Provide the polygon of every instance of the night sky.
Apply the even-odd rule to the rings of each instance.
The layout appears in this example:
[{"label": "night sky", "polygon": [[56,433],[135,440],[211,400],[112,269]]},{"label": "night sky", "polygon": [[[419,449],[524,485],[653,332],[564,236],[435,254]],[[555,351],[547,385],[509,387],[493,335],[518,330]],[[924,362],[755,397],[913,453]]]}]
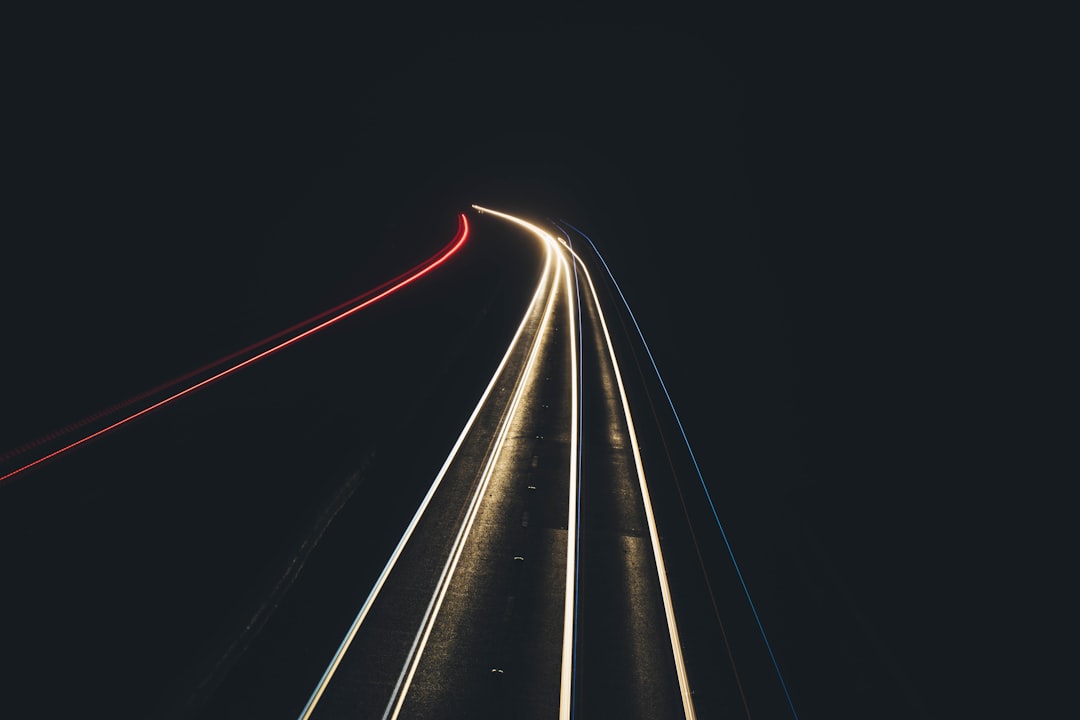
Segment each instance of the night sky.
[{"label": "night sky", "polygon": [[[802,678],[804,717],[857,717],[876,698],[885,718],[967,716],[985,679],[972,662],[1002,649],[1041,621],[1015,609],[1036,569],[1002,529],[1019,451],[994,443],[986,429],[1011,400],[1008,343],[984,341],[1025,323],[1009,310],[1007,294],[1032,281],[1010,265],[983,189],[1008,156],[993,128],[971,109],[1010,75],[959,39],[970,25],[942,16],[935,23],[866,14],[845,20],[808,10],[791,13],[728,13],[674,24],[509,22],[501,31],[463,22],[405,32],[358,17],[294,25],[287,17],[217,18],[203,22],[153,17],[116,24],[99,17],[49,21],[19,42],[7,67],[2,283],[4,370],[0,450],[22,443],[349,298],[370,266],[411,265],[409,237],[448,239],[471,202],[571,222],[596,242],[636,312],[717,498],[741,562],[753,571],[793,676]],[[837,699],[837,675],[849,675],[853,698]]]}]

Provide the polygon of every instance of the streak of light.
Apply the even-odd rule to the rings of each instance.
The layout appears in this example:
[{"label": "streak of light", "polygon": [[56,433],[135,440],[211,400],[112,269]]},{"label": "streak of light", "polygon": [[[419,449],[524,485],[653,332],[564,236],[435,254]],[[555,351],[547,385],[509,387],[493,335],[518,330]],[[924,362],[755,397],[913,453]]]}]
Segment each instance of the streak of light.
[{"label": "streak of light", "polygon": [[[560,720],[569,720],[572,710],[574,666],[574,642],[576,623],[577,560],[579,512],[579,462],[578,457],[580,410],[576,346],[572,356],[572,404],[571,417],[569,511],[568,510],[566,585],[564,599],[564,620],[560,683]],[[554,238],[542,229],[520,218],[473,204],[478,211],[493,214],[527,229],[553,248],[558,247]],[[570,319],[571,337],[575,337],[577,332],[574,324],[573,295],[571,295]],[[565,257],[566,244],[559,238],[564,251],[559,257]],[[569,289],[569,274],[566,280]]]},{"label": "streak of light", "polygon": [[[574,339],[575,346],[571,356],[571,390],[572,404],[571,413],[572,423],[571,427],[569,469],[570,473],[569,494],[566,586],[564,615],[573,617],[575,621],[564,620],[563,668],[573,667],[576,656],[572,651],[575,646],[574,640],[576,636],[578,555],[580,547],[579,521],[580,509],[580,448],[581,438],[579,430],[581,412],[579,370],[580,337],[575,322],[575,293],[571,294],[568,312],[570,337]],[[565,712],[568,719],[571,711],[573,696],[569,670],[563,669],[563,687],[569,691],[560,694],[560,706],[565,703]],[[569,295],[569,270],[567,270],[567,286]],[[576,267],[574,276],[576,292]],[[560,716],[564,713],[561,707]]]},{"label": "streak of light", "polygon": [[643,333],[610,269],[589,237],[579,229],[569,223],[564,223],[588,242],[604,268],[619,295],[636,330],[671,409],[684,441],[715,520],[719,528],[729,555],[771,660],[792,714],[797,720],[798,716],[778,662],[768,638],[744,577],[736,560],[729,540],[710,494],[682,423],[675,409],[674,403],[662,378],[654,358],[645,340]]},{"label": "streak of light", "polygon": [[[467,516],[455,539],[450,556],[442,571],[435,593],[430,601],[418,633],[382,720],[397,720],[447,592],[454,573],[463,553],[465,544],[477,517],[480,507],[512,426],[512,422],[526,390],[531,383],[542,345],[541,340],[550,324],[558,288],[558,284],[553,284],[543,316],[532,346],[524,369],[518,381],[512,398],[503,415],[493,448],[482,473],[482,479],[474,493],[467,511]],[[565,274],[569,264],[561,254],[559,260]],[[568,281],[565,292],[569,293]]]},{"label": "streak of light", "polygon": [[666,569],[641,456],[639,444],[623,380],[599,297],[590,274],[580,257],[573,249],[568,249],[583,272],[595,304],[619,391],[632,449],[648,527],[667,623],[669,637],[681,693],[685,717],[691,720],[696,717],[682,651]]},{"label": "streak of light", "polygon": [[528,307],[503,357],[433,482],[368,595],[338,649],[299,716],[300,720],[306,720],[310,718],[383,587],[422,518],[477,418],[497,384],[504,370],[515,350],[534,311],[538,308],[553,277],[554,251],[549,246],[543,273]]},{"label": "streak of light", "polygon": [[[701,550],[693,524],[691,522],[688,527],[698,561],[703,573],[703,578],[718,625],[726,652],[733,674],[745,714],[748,720],[752,717],[740,674],[723,620]],[[678,481],[678,474],[675,469],[668,443],[663,439],[663,448],[672,472],[675,476],[676,481],[675,486],[684,514],[689,522],[690,518],[684,494]],[[659,421],[650,393],[648,398],[650,407],[655,418]],[[567,231],[555,223],[565,233]]]},{"label": "streak of light", "polygon": [[[361,296],[362,300],[354,305],[355,300],[345,304],[350,307],[339,312],[340,306],[296,327],[307,326],[331,313],[335,313],[331,317],[288,339],[278,343],[248,358],[134,413],[21,467],[0,476],[0,483],[89,442],[177,400],[193,393],[241,369],[277,352],[346,318],[404,288],[443,264],[463,246],[467,239],[469,231],[468,219],[460,213],[457,233],[452,241],[436,255],[395,279]],[[216,367],[246,351],[242,351],[208,367]],[[170,386],[201,371],[197,371],[175,381]],[[278,339],[289,330],[272,337],[269,341]],[[253,347],[265,345],[265,341]],[[133,400],[119,406],[130,404]]]},{"label": "streak of light", "polygon": [[[575,559],[574,588],[574,617],[578,618],[579,600],[579,590],[581,537],[580,533],[575,533],[576,541],[573,550]],[[576,356],[580,357],[583,340],[583,322],[581,321],[582,303],[576,302],[577,333],[575,338],[576,344]],[[578,459],[575,475],[576,479],[581,477],[583,450],[583,434],[579,434],[577,445]],[[580,514],[582,482],[577,481],[577,490],[571,502],[576,514]],[[579,298],[582,291],[580,286],[576,263],[573,265],[574,287],[573,298]],[[574,649],[572,663],[577,667],[578,627],[575,623],[572,642]],[[579,387],[583,384],[583,363],[579,363],[575,379]],[[577,422],[583,425],[584,421],[584,401],[579,403],[577,414]],[[576,702],[576,692],[573,692],[570,700],[572,708]],[[560,237],[559,242],[568,247],[567,241]]]}]

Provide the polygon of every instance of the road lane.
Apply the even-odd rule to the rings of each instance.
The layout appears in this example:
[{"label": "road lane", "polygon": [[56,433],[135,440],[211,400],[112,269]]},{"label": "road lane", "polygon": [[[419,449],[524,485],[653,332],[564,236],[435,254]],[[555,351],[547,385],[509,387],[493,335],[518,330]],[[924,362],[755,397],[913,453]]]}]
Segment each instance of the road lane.
[{"label": "road lane", "polygon": [[575,692],[576,717],[665,718],[681,717],[677,678],[667,642],[663,605],[648,533],[648,525],[614,373],[591,295],[586,294],[588,312],[583,350],[584,378],[583,434],[586,438],[582,471],[582,531],[579,593],[578,662]]},{"label": "road lane", "polygon": [[[300,717],[335,717],[344,712],[365,716],[396,717],[416,684],[418,703],[432,695],[424,690],[437,686],[444,692],[433,707],[448,710],[447,691],[456,688],[474,708],[478,701],[475,685],[440,682],[440,664],[424,663],[425,671],[418,674],[429,642],[437,628],[454,625],[464,593],[489,600],[503,596],[494,580],[482,586],[491,590],[487,596],[479,594],[475,582],[451,593],[454,577],[477,580],[477,568],[491,565],[478,561],[504,542],[482,532],[466,554],[473,526],[484,528],[492,529],[491,513],[499,514],[499,503],[489,501],[488,490],[493,484],[505,499],[511,473],[502,461],[505,449],[507,462],[531,461],[532,455],[522,458],[519,443],[507,440],[521,435],[523,418],[517,411],[527,393],[535,395],[536,369],[550,331],[559,286],[565,287],[551,250],[533,301],[504,360],[369,597]],[[447,641],[440,629],[434,638],[433,657],[438,659]],[[474,642],[491,623],[474,623],[469,629]],[[440,619],[440,613],[449,596],[449,613]],[[490,635],[481,641],[493,646],[498,640]],[[456,575],[462,557],[466,558],[462,575]],[[475,649],[467,657],[481,656]],[[483,689],[491,682],[484,676]]]},{"label": "road lane", "polygon": [[[502,453],[492,471],[463,552],[449,585],[438,622],[432,626],[425,652],[416,665],[410,693],[399,701],[391,717],[441,718],[474,717],[551,718],[558,711],[559,677],[553,670],[559,666],[562,648],[558,641],[565,586],[562,578],[543,586],[532,580],[532,613],[548,620],[545,635],[552,639],[535,645],[522,643],[511,636],[519,622],[517,589],[534,575],[557,577],[566,565],[566,526],[574,427],[574,392],[564,379],[573,377],[572,334],[560,320],[571,316],[565,265],[553,301],[553,312],[539,333],[533,365],[518,384],[521,398],[503,428],[508,436],[501,443]],[[529,473],[542,460],[558,469],[549,475],[551,487],[544,490],[562,497],[560,518],[562,526],[548,542],[549,554],[534,557],[523,549],[530,523],[528,504],[536,481]],[[539,425],[540,408],[555,406],[558,423]],[[526,662],[538,671],[532,676],[521,672]],[[508,683],[514,683],[515,693],[503,692]]]},{"label": "road lane", "polygon": [[701,717],[797,717],[782,676],[746,582],[719,518],[718,511],[733,513],[737,508],[716,508],[672,400],[626,300],[596,248],[588,238],[572,226],[568,236],[579,239],[579,251],[595,277],[605,279],[596,285],[610,319],[612,348],[622,367],[629,407],[634,408],[635,427],[665,561],[668,590],[678,614],[680,627],[691,629],[680,634],[680,643],[686,666],[686,684],[692,694],[694,710]]},{"label": "road lane", "polygon": [[681,642],[666,577],[666,569],[632,414],[606,318],[588,268],[575,253],[581,277],[579,281],[588,328],[583,345],[584,386],[589,388],[586,397],[593,401],[586,413],[583,434],[587,441],[582,473],[582,542],[579,593],[578,643],[579,663],[576,674],[575,703],[583,717],[616,715],[622,717],[694,717],[694,709],[681,651]]}]

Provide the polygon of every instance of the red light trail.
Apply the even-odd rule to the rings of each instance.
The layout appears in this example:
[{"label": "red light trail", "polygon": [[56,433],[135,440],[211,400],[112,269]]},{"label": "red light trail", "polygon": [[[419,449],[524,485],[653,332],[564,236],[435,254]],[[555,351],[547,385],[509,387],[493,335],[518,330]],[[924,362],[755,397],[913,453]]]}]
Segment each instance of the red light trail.
[{"label": "red light trail", "polygon": [[453,239],[435,255],[396,277],[381,284],[350,300],[261,341],[153,389],[149,390],[6,454],[0,460],[5,460],[22,454],[49,441],[74,431],[94,421],[123,409],[142,399],[173,388],[204,373],[220,368],[252,352],[258,352],[244,360],[219,370],[212,375],[153,404],[48,454],[0,476],[0,483],[114,430],[219,380],[340,321],[406,287],[444,263],[462,247],[467,240],[469,227],[465,213],[460,213],[458,220],[458,229]]}]

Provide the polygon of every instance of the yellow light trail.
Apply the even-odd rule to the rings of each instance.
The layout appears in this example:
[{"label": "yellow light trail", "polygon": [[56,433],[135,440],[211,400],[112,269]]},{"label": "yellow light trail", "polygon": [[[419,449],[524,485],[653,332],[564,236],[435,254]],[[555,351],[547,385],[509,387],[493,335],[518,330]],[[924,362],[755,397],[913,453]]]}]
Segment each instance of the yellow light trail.
[{"label": "yellow light trail", "polygon": [[[493,444],[494,449],[484,467],[481,481],[474,492],[463,524],[458,533],[417,635],[384,715],[384,720],[397,720],[402,708],[453,577],[454,573],[464,551],[464,547],[475,521],[505,444],[521,401],[532,381],[542,345],[542,339],[550,323],[559,287],[557,283],[553,283],[539,328],[534,338],[525,367],[515,388],[511,401],[503,415],[496,438]],[[559,257],[564,279],[569,279],[569,262],[563,253]],[[571,298],[570,288],[567,284],[566,293]]]},{"label": "yellow light trail", "polygon": [[471,415],[414,515],[368,595],[338,649],[299,716],[300,720],[310,719],[389,576],[413,534],[477,418],[499,380],[505,368],[516,349],[531,316],[539,306],[549,285],[553,283],[554,247],[548,246],[543,273],[528,307],[503,357]]},{"label": "yellow light trail", "polygon": [[[575,343],[571,358],[571,428],[569,470],[570,476],[568,506],[566,583],[564,599],[564,620],[560,678],[560,720],[569,720],[572,711],[573,649],[576,579],[576,554],[578,527],[578,509],[576,503],[578,480],[578,440],[579,426],[578,349]],[[565,259],[566,253],[564,247],[555,241],[554,237],[540,228],[518,217],[479,206],[473,205],[478,211],[495,215],[527,229],[547,244],[549,248],[560,249],[560,258]],[[570,284],[569,263],[564,264],[569,298],[568,309],[570,336],[576,344],[577,333],[575,327],[574,295],[569,292]]]}]

